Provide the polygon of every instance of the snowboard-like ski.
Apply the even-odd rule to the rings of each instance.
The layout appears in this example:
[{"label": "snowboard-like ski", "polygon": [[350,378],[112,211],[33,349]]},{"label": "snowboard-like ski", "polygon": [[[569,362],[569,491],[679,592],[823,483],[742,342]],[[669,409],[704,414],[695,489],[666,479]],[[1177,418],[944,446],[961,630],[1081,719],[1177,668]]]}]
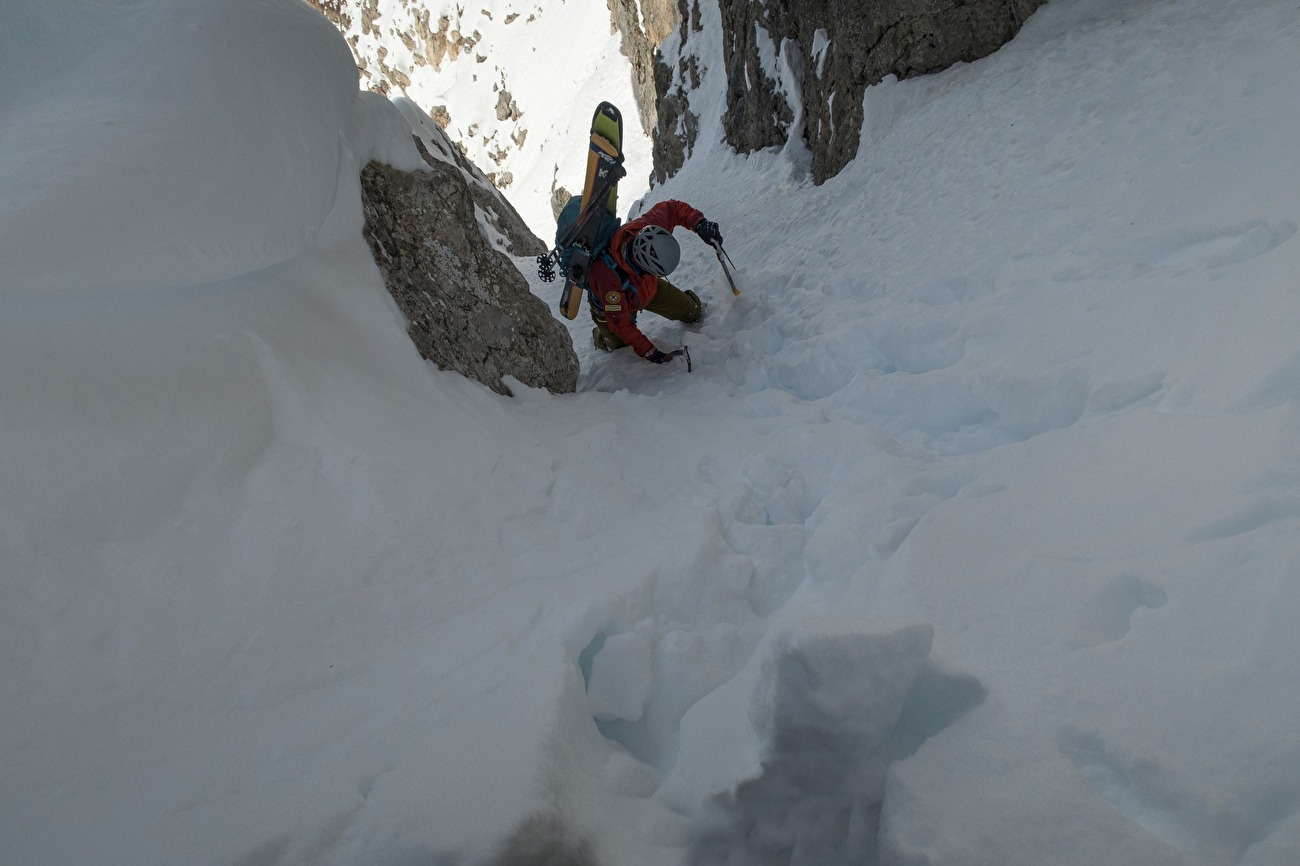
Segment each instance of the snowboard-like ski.
[{"label": "snowboard-like ski", "polygon": [[617,183],[626,173],[621,150],[622,122],[620,110],[608,102],[601,102],[595,110],[591,126],[587,168],[578,218],[563,236],[557,238],[557,246],[549,255],[539,257],[539,276],[547,282],[554,278],[554,265],[566,259],[565,284],[560,303],[561,312],[569,319],[575,319],[581,307],[586,288],[587,269],[593,256],[602,220],[607,215],[617,218]]}]

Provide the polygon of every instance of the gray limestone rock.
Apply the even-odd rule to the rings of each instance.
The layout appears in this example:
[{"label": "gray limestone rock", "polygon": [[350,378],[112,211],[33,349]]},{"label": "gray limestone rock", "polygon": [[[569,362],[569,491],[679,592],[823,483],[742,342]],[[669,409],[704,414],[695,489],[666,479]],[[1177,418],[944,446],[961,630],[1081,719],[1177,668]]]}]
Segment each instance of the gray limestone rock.
[{"label": "gray limestone rock", "polygon": [[[700,78],[696,58],[679,49],[669,58],[656,51],[653,68],[655,95],[655,115],[652,150],[653,167],[652,178],[655,183],[663,183],[680,169],[694,147],[699,125],[698,115],[691,111],[689,101],[691,91],[699,86]],[[678,46],[685,45],[692,34],[702,30],[697,0],[678,0]]]},{"label": "gray limestone rock", "polygon": [[613,27],[620,33],[622,51],[631,64],[632,85],[643,129],[646,134],[652,134],[657,124],[656,88],[655,84],[657,48],[664,38],[678,26],[681,20],[682,4],[677,0],[608,0]]},{"label": "gray limestone rock", "polygon": [[[836,0],[739,0],[721,5],[723,62],[727,78],[727,108],[723,120],[727,142],[745,154],[802,138],[811,152],[811,174],[817,184],[835,175],[857,155],[863,119],[862,106],[865,89],[892,74],[902,79],[941,70],[958,62],[970,62],[990,54],[1014,37],[1026,19],[1046,0],[880,0],[870,3]],[[692,146],[687,65],[693,58],[689,50],[679,50],[674,57],[659,57],[655,81],[659,116],[654,153],[656,180],[675,174]],[[697,0],[682,0],[682,47],[690,37],[686,19],[698,20]]]},{"label": "gray limestone rock", "polygon": [[[413,174],[372,161],[362,172],[364,232],[388,289],[409,322],[408,333],[422,356],[441,368],[462,373],[505,395],[510,393],[501,377],[509,375],[528,385],[562,393],[575,391],[579,368],[567,330],[552,316],[546,304],[530,293],[528,285],[509,258],[486,242],[480,229],[470,185],[457,165],[425,156],[431,171]],[[537,251],[545,248],[534,236]]]},{"label": "gray limestone rock", "polygon": [[440,127],[431,133],[429,140],[432,152],[417,135],[414,142],[425,162],[431,165],[441,162],[458,168],[475,204],[488,223],[499,235],[498,246],[509,254],[519,256],[544,254],[548,248],[528,227],[520,215],[488,177],[472,162],[463,153]]}]

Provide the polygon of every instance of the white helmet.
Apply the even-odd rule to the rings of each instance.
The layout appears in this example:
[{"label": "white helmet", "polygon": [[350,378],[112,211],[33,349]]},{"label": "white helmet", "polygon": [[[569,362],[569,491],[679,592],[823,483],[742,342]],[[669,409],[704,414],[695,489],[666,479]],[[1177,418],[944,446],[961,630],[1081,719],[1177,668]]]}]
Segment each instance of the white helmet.
[{"label": "white helmet", "polygon": [[635,265],[648,273],[658,276],[666,276],[676,268],[680,259],[680,246],[670,232],[656,225],[650,225],[642,229],[634,238],[631,243],[630,257]]}]

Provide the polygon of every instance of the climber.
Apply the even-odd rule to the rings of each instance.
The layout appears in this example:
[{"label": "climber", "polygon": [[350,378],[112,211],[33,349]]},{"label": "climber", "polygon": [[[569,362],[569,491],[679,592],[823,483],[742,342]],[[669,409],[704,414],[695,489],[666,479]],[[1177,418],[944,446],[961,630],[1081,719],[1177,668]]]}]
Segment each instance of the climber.
[{"label": "climber", "polygon": [[595,326],[592,333],[595,348],[610,352],[631,344],[635,354],[657,364],[662,364],[681,354],[681,350],[662,352],[637,328],[636,315],[644,309],[671,320],[694,324],[703,317],[701,298],[693,291],[680,289],[664,278],[676,268],[680,258],[680,248],[671,231],[678,227],[690,227],[705,243],[722,244],[722,236],[716,223],[706,220],[702,213],[684,202],[668,200],[654,206],[642,216],[619,228],[610,241],[608,258],[603,256],[593,263],[588,274],[589,301]]}]

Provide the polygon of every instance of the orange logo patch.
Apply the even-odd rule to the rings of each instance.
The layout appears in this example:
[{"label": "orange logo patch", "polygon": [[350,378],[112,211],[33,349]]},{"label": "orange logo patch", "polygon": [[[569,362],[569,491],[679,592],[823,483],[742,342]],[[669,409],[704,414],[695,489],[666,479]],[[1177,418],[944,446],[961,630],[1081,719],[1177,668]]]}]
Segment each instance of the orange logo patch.
[{"label": "orange logo patch", "polygon": [[616,304],[620,302],[621,298],[621,294],[615,291],[611,291],[606,294],[605,301],[608,304]]}]

